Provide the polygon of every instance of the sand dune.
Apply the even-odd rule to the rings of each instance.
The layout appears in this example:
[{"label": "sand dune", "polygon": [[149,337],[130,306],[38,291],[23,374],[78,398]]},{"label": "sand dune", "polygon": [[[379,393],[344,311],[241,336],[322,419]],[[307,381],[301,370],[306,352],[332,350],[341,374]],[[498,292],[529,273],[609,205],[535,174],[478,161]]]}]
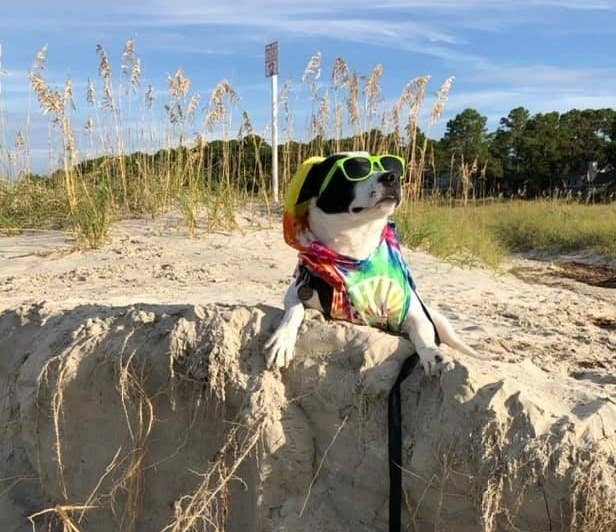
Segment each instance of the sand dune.
[{"label": "sand dune", "polygon": [[[116,225],[110,243],[99,250],[75,253],[62,235],[41,233],[0,239],[0,439],[0,530],[32,530],[27,516],[49,509],[33,519],[37,526],[69,519],[81,530],[208,530],[224,524],[226,530],[361,530],[387,530],[386,394],[411,346],[404,340],[367,328],[329,322],[312,312],[299,337],[297,362],[282,372],[265,371],[260,349],[281,315],[281,301],[295,262],[294,252],[283,244],[278,223],[246,215],[237,231],[186,237],[179,219],[172,215],[153,221],[129,220]],[[566,279],[546,285],[539,276],[524,281],[512,275],[451,266],[423,253],[406,253],[425,299],[444,311],[466,342],[491,359],[483,362],[447,351],[451,364],[440,379],[427,379],[417,371],[403,384],[405,521],[412,530],[613,530],[616,467],[616,339],[613,328],[616,296],[609,288],[591,287]]]}]

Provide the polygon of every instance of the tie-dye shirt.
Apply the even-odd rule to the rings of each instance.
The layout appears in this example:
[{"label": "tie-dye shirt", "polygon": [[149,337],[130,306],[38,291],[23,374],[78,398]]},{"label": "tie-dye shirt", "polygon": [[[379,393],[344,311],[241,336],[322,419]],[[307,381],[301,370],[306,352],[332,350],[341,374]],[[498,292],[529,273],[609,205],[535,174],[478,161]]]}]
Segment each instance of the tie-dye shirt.
[{"label": "tie-dye shirt", "polygon": [[379,246],[369,257],[363,260],[356,260],[341,255],[316,240],[299,252],[300,264],[307,268],[312,274],[322,279],[334,289],[330,314],[332,318],[378,327],[386,330],[399,331],[406,315],[415,286],[407,265],[402,256],[394,224],[390,222],[384,229]]}]

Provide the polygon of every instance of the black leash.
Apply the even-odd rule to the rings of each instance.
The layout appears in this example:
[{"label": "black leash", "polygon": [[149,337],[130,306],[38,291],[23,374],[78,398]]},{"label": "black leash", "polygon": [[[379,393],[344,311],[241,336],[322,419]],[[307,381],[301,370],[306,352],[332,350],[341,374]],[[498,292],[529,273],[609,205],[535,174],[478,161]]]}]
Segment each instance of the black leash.
[{"label": "black leash", "polygon": [[[389,499],[389,532],[401,532],[402,487],[402,431],[401,404],[400,385],[411,373],[419,360],[418,353],[414,353],[403,362],[401,369],[388,397],[388,437],[389,471],[390,488]],[[425,313],[433,325],[436,345],[440,345],[440,339],[431,317],[421,298],[418,298]]]},{"label": "black leash", "polygon": [[401,528],[402,476],[402,461],[401,404],[400,385],[413,370],[419,360],[419,356],[415,353],[405,360],[398,376],[389,394],[388,401],[388,441],[390,490],[389,499],[389,532],[400,532]]}]

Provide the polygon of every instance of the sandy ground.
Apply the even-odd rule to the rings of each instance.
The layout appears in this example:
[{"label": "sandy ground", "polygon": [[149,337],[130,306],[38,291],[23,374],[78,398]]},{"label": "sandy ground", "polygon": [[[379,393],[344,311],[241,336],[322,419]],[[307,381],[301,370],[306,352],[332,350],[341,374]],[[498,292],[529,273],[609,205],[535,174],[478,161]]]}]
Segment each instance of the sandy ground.
[{"label": "sandy ground", "polygon": [[[39,232],[0,239],[0,441],[0,530],[31,531],[30,514],[41,531],[70,518],[82,531],[160,530],[173,521],[172,530],[210,530],[213,518],[225,531],[387,531],[387,394],[410,348],[407,341],[369,328],[329,322],[310,311],[298,339],[296,360],[285,371],[265,371],[261,349],[280,317],[283,296],[295,265],[295,252],[283,243],[279,220],[253,213],[240,216],[235,232],[203,231],[189,238],[180,217],[171,214],[155,220],[128,220],[113,225],[110,242],[98,250],[76,251],[69,237],[59,232]],[[446,351],[452,363],[439,379],[428,379],[416,371],[402,385],[404,521],[410,530],[484,531],[511,530],[565,530],[589,532],[613,530],[616,519],[613,509],[616,445],[616,291],[559,275],[559,265],[518,258],[506,267],[513,273],[496,273],[480,268],[458,268],[421,252],[405,251],[425,300],[444,311],[462,338],[489,359],[481,361]],[[88,511],[57,509],[82,505],[90,500]]]},{"label": "sandy ground", "polygon": [[[0,310],[30,303],[46,301],[68,308],[84,302],[104,305],[125,305],[134,303],[191,304],[217,303],[255,305],[262,303],[280,307],[295,264],[295,251],[284,244],[278,220],[255,213],[238,217],[239,229],[233,232],[201,231],[193,238],[189,237],[180,216],[171,214],[155,220],[126,220],[113,225],[109,243],[100,249],[83,252],[74,250],[71,238],[60,232],[40,232],[0,238]],[[504,268],[514,273],[497,273],[479,268],[459,268],[421,252],[407,251],[406,255],[424,299],[444,312],[467,343],[498,360],[509,361],[528,359],[548,370],[616,385],[616,290],[589,285],[559,275],[559,268],[551,262],[520,259],[511,262]]]}]

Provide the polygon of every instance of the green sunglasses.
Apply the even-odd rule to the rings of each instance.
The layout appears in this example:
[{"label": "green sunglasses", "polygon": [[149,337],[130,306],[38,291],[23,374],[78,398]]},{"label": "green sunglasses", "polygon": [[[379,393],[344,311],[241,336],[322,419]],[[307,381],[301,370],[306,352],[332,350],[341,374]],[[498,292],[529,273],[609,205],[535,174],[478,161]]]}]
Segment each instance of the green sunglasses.
[{"label": "green sunglasses", "polygon": [[339,168],[342,172],[345,178],[350,181],[361,181],[370,177],[375,169],[397,173],[401,178],[404,174],[405,164],[404,158],[398,156],[387,154],[373,156],[353,155],[336,160],[328,173],[325,177],[319,191],[319,195],[327,188],[336,170]]}]

